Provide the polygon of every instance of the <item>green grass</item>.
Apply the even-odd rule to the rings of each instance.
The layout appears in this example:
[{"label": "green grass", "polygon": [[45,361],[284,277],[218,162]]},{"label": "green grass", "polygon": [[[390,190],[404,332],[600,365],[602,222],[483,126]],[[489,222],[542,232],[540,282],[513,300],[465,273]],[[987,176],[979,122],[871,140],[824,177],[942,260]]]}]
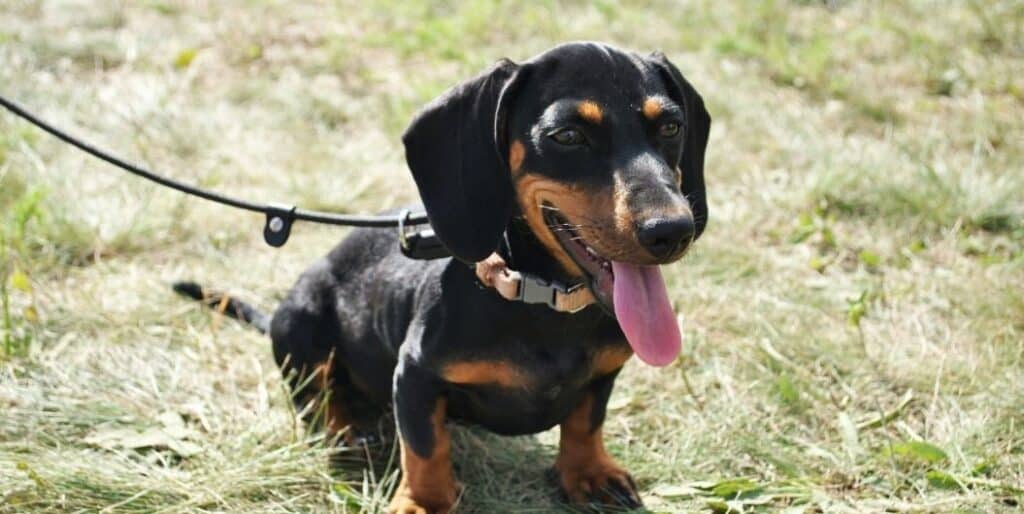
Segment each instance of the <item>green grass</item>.
[{"label": "green grass", "polygon": [[[17,0],[0,3],[0,89],[61,125],[173,176],[245,197],[353,212],[375,211],[415,199],[397,137],[415,110],[439,92],[504,56],[521,60],[564,40],[600,39],[640,51],[665,50],[704,95],[714,118],[707,167],[712,222],[693,254],[665,271],[686,331],[685,356],[664,370],[629,363],[612,398],[606,434],[612,453],[634,473],[652,512],[1016,512],[1024,498],[1024,91],[1024,5],[1010,0],[965,1],[581,2],[350,2],[92,2]],[[88,159],[7,115],[0,116],[0,512],[378,512],[396,481],[394,457],[386,448],[365,467],[358,455],[342,454],[297,423],[265,339],[174,297],[167,285],[182,276],[218,285],[271,309],[300,271],[345,235],[342,230],[298,224],[287,247],[272,251],[260,240],[261,219],[161,190]],[[557,433],[506,439],[474,429],[455,428],[456,472],[466,487],[459,512],[564,512],[544,474],[556,451]]]}]

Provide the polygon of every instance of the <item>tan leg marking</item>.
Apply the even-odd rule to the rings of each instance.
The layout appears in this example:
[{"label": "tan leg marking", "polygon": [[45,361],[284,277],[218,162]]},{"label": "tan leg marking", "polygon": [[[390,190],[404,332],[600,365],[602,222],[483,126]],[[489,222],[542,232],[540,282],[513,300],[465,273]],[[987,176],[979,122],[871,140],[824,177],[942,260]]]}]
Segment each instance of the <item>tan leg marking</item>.
[{"label": "tan leg marking", "polygon": [[345,430],[350,428],[351,421],[345,411],[339,393],[334,387],[332,375],[334,364],[334,354],[332,351],[328,359],[314,368],[314,376],[308,387],[315,387],[319,390],[315,393],[316,408],[323,408],[322,415],[322,425],[328,436],[332,437],[344,431],[343,440],[348,444],[354,444],[355,438],[351,430]]},{"label": "tan leg marking", "polygon": [[394,497],[389,504],[389,514],[444,514],[449,513],[457,498],[458,487],[453,474],[451,462],[451,447],[450,436],[444,423],[446,414],[446,399],[439,397],[431,418],[434,434],[434,446],[431,455],[426,458],[416,455],[400,439],[402,478]]},{"label": "tan leg marking", "polygon": [[614,488],[632,496],[639,503],[639,498],[635,484],[629,474],[616,464],[604,449],[601,426],[591,431],[591,416],[594,398],[588,394],[561,425],[560,446],[555,468],[558,472],[561,486],[571,501],[578,503],[586,503],[594,499],[607,503],[614,503],[614,499],[609,493],[609,489]]}]

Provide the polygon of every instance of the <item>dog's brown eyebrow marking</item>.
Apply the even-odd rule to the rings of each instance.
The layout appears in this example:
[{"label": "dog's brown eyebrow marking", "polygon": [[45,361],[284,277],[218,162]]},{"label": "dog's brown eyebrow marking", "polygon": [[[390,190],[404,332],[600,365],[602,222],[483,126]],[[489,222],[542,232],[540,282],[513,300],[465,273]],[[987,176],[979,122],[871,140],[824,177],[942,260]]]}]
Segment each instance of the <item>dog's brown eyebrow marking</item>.
[{"label": "dog's brown eyebrow marking", "polygon": [[662,100],[658,97],[647,97],[644,102],[642,108],[643,115],[650,120],[657,118],[661,113],[663,109]]},{"label": "dog's brown eyebrow marking", "polygon": [[583,100],[577,107],[577,113],[584,119],[595,124],[600,124],[603,117],[603,112],[600,106],[595,102],[591,100]]}]

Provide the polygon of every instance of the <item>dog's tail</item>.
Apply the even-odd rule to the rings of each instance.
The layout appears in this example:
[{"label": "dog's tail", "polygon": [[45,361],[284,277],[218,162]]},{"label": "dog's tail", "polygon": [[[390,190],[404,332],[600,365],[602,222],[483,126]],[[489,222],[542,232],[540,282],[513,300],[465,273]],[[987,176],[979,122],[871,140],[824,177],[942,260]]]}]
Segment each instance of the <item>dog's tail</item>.
[{"label": "dog's tail", "polygon": [[174,291],[186,297],[196,300],[217,311],[231,318],[244,322],[265,335],[269,330],[270,322],[270,316],[251,305],[221,292],[207,290],[195,282],[185,281],[180,281],[173,284]]}]

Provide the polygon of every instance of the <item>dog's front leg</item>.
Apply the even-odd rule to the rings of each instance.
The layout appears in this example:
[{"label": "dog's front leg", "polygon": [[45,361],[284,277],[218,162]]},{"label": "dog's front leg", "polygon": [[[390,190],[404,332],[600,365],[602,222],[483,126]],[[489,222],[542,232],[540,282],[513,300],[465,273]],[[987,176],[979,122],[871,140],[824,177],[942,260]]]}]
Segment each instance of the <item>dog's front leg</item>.
[{"label": "dog's front leg", "polygon": [[603,444],[602,427],[606,412],[606,405],[614,383],[616,372],[597,379],[569,415],[560,425],[560,449],[554,468],[563,492],[574,503],[600,502],[604,504],[639,508],[642,504],[635,483],[631,476],[608,455]]},{"label": "dog's front leg", "polygon": [[394,385],[394,405],[400,436],[402,479],[388,509],[392,514],[442,514],[450,511],[457,497],[458,488],[453,475],[450,452],[451,447],[449,434],[445,424],[447,400],[441,394],[440,384],[433,376],[403,360],[396,370]]}]

